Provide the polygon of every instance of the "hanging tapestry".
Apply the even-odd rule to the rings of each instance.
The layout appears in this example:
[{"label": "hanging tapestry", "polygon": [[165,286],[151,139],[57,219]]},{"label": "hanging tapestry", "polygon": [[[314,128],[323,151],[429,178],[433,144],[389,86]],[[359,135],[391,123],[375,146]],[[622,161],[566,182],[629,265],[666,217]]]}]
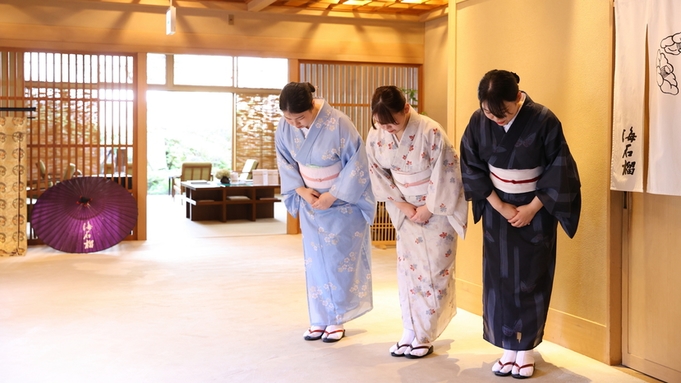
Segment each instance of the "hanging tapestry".
[{"label": "hanging tapestry", "polygon": [[645,89],[645,64],[646,60],[645,43],[647,20],[646,14],[647,2],[638,0],[617,0],[615,4],[615,31],[616,31],[613,114],[613,130],[611,160],[611,190],[643,192],[643,175],[645,167],[644,158],[644,111]]},{"label": "hanging tapestry", "polygon": [[[681,195],[681,95],[679,91],[681,70],[681,17],[681,0],[615,0],[616,52],[613,113],[613,140],[611,158],[611,190],[642,191],[643,171],[648,172],[646,191],[654,194]],[[642,76],[647,83],[649,119],[647,136],[643,129],[643,112],[646,88],[641,83]],[[647,48],[648,54],[644,61],[640,61],[641,52]],[[644,164],[642,154],[646,148],[648,153],[647,160]],[[644,69],[646,62],[649,69],[647,75]]]},{"label": "hanging tapestry", "polygon": [[649,112],[650,116],[649,139],[649,161],[647,191],[654,194],[681,195],[681,95],[679,91],[681,76],[681,16],[681,0],[650,0],[650,14],[648,27],[649,75]]},{"label": "hanging tapestry", "polygon": [[12,117],[0,117],[0,256],[8,256],[25,255],[27,247],[26,224],[26,181],[25,154],[26,144],[24,140],[25,119]]}]

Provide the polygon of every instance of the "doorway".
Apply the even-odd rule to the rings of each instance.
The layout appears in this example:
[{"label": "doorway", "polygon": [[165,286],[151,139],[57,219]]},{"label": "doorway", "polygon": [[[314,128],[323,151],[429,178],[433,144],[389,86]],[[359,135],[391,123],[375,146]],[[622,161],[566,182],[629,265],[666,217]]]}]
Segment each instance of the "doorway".
[{"label": "doorway", "polygon": [[679,252],[681,245],[681,225],[678,220],[681,215],[681,197],[647,194],[649,193],[628,193],[628,208],[623,241],[623,266],[622,270],[623,290],[623,338],[622,352],[624,365],[666,382],[681,382],[681,332],[678,327],[681,322],[681,300],[678,295],[681,290],[681,278],[677,275],[681,267],[681,256]]}]

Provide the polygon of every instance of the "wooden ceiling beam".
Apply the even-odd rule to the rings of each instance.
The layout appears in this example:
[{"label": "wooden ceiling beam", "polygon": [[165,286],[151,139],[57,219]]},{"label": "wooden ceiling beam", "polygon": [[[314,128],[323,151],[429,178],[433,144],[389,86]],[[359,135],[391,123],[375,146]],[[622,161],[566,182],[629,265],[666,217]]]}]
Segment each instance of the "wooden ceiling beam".
[{"label": "wooden ceiling beam", "polygon": [[264,9],[274,3],[277,0],[251,0],[247,2],[247,10],[253,12],[258,12]]}]

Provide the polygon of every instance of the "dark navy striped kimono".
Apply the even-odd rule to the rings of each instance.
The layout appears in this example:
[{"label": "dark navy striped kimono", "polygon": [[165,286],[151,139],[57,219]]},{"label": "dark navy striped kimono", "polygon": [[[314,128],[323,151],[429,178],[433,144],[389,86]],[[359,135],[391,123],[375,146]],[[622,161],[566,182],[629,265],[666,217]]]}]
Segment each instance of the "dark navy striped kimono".
[{"label": "dark navy striped kimono", "polygon": [[[509,350],[531,350],[541,343],[548,311],[555,270],[557,226],[558,221],[571,239],[575,235],[580,217],[581,201],[580,182],[576,164],[570,152],[559,120],[548,108],[533,102],[528,96],[508,131],[489,119],[479,109],[473,114],[462,138],[460,151],[463,183],[466,199],[472,202],[474,221],[483,220],[483,303],[484,339],[497,346]],[[536,183],[536,190],[517,194],[506,193],[493,186],[488,165],[502,169],[531,169],[539,167],[543,169]],[[536,195],[545,206],[538,211],[529,226],[515,228],[485,200],[494,189],[502,201],[518,206],[529,204]]]}]

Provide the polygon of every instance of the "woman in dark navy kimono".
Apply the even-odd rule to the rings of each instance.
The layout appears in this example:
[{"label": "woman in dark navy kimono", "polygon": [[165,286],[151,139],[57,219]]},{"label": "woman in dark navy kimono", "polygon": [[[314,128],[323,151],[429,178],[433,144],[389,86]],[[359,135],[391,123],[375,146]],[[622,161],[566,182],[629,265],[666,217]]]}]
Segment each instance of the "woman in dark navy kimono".
[{"label": "woman in dark navy kimono", "polygon": [[505,350],[502,356],[491,369],[498,376],[512,375],[516,378],[526,378],[532,376],[534,369],[533,349],[542,341],[552,288],[555,268],[557,227],[558,221],[571,239],[576,234],[581,206],[580,182],[576,164],[570,152],[559,120],[548,108],[535,102],[525,93],[519,90],[519,77],[514,73],[502,70],[492,70],[484,75],[478,86],[479,110],[474,112],[463,135],[460,149],[462,174],[466,199],[471,201],[475,223],[483,220],[483,339]]}]

